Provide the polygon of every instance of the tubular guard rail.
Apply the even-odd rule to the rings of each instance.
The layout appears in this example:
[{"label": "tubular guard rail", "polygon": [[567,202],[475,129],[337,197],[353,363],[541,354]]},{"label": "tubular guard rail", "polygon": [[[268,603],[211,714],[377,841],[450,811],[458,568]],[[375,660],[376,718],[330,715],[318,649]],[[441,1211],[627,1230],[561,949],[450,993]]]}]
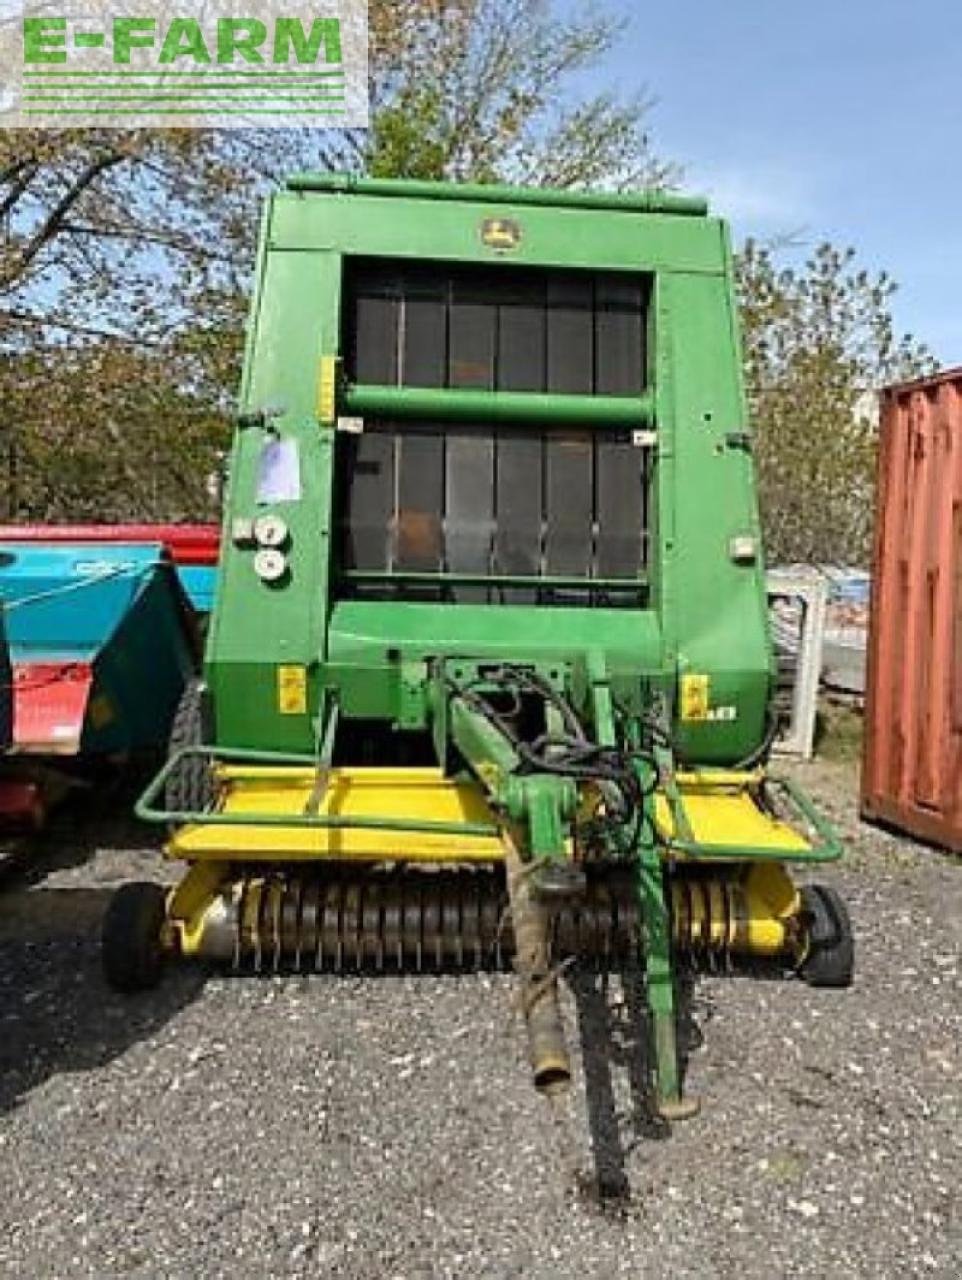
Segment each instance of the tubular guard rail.
[{"label": "tubular guard rail", "polygon": [[[833,826],[817,809],[805,792],[790,778],[780,775],[766,775],[765,786],[776,791],[787,801],[794,817],[799,818],[815,832],[819,842],[804,850],[790,850],[777,847],[711,844],[680,836],[660,836],[668,850],[688,858],[708,861],[727,860],[743,860],[781,862],[818,863],[836,861],[842,857],[843,846]],[[673,780],[664,788],[676,829],[690,834],[691,828],[677,784]],[[705,770],[702,775],[709,782],[711,773]]]},{"label": "tubular guard rail", "polygon": [[[173,753],[139,798],[134,811],[139,820],[154,824],[200,824],[229,827],[305,828],[341,830],[392,830],[456,836],[499,837],[504,833],[494,824],[384,818],[375,816],[299,815],[251,812],[228,814],[211,811],[172,810],[156,804],[170,778],[188,758],[202,758],[211,762],[310,767],[325,771],[315,756],[243,749],[223,749],[194,745]],[[767,777],[766,785],[778,791],[789,803],[795,815],[810,826],[820,840],[805,851],[772,847],[709,844],[691,839],[659,836],[667,852],[690,859],[708,861],[746,860],[780,862],[818,863],[838,860],[842,853],[841,843],[831,824],[819,813],[802,789],[786,776]],[[690,831],[681,796],[674,787],[667,789],[670,807],[678,829]]]},{"label": "tubular guard rail", "polygon": [[134,812],[141,821],[157,824],[179,824],[198,823],[223,826],[411,831],[442,835],[499,837],[501,830],[492,824],[417,820],[402,820],[361,815],[350,817],[323,815],[282,815],[263,813],[228,814],[202,811],[183,811],[154,808],[155,804],[167,782],[187,757],[201,757],[213,761],[314,767],[326,771],[316,757],[242,749],[219,749],[211,747],[195,746],[184,748],[172,755],[137,801]]}]

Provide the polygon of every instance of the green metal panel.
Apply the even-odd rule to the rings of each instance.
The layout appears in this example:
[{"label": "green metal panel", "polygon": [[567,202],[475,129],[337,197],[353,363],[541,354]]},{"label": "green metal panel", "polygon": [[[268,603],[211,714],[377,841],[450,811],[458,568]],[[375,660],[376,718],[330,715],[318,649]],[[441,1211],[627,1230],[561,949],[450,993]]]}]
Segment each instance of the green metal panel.
[{"label": "green metal panel", "polygon": [[[685,753],[698,760],[732,759],[747,754],[763,735],[771,672],[765,587],[761,563],[761,537],[755,497],[753,458],[739,437],[747,430],[746,409],[734,340],[732,287],[726,274],[711,278],[676,272],[662,280],[664,323],[671,328],[671,470],[663,475],[659,509],[672,514],[673,528],[664,535],[664,573],[670,596],[662,604],[663,625],[676,647],[678,671],[709,674],[712,706],[736,711],[736,719],[681,726],[680,743]],[[740,535],[751,535],[758,550],[756,561],[747,565],[732,562],[729,541]]]},{"label": "green metal panel", "polygon": [[[725,238],[722,224],[713,219],[564,207],[488,204],[478,201],[442,201],[379,196],[286,194],[275,197],[270,250],[330,250],[355,255],[487,263],[497,265],[553,265],[576,268],[622,270],[679,270],[721,273],[725,267]],[[513,220],[520,228],[521,240],[511,253],[484,244],[484,226],[492,216]]]},{"label": "green metal panel", "polygon": [[[244,380],[242,408],[267,407],[276,412],[268,428],[248,425],[237,430],[231,457],[217,596],[208,640],[206,673],[213,700],[218,743],[305,750],[312,742],[317,693],[316,672],[324,650],[331,519],[332,432],[319,430],[316,415],[317,374],[322,353],[337,349],[339,325],[340,260],[335,254],[267,254],[261,255]],[[255,575],[252,551],[234,541],[235,523],[271,514],[280,516],[290,529],[291,571],[277,585],[267,585]],[[258,500],[259,476],[265,445],[279,436],[296,446],[298,498],[267,503]],[[281,664],[303,664],[311,676],[312,696],[305,714],[281,714],[277,703],[277,667]]]}]

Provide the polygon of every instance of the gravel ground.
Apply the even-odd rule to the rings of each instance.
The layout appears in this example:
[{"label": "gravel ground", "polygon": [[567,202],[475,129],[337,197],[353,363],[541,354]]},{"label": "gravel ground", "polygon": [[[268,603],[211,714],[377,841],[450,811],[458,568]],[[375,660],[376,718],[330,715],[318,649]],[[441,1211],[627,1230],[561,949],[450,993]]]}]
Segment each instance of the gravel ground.
[{"label": "gravel ground", "polygon": [[126,1001],[106,991],[98,966],[98,921],[112,886],[131,876],[163,874],[144,834],[120,819],[95,819],[51,833],[35,874],[6,887],[0,906],[0,1274],[14,1276],[145,1276],[548,1277],[962,1276],[962,866],[947,856],[856,824],[854,766],[818,764],[799,773],[851,838],[851,858],[828,876],[847,894],[857,932],[857,983],[849,992],[813,991],[798,982],[719,977],[698,981],[694,1012],[705,1042],[692,1058],[688,1088],[702,1098],[702,1114],[664,1134],[645,1118],[632,994],[583,973],[565,996],[577,1078],[568,1106],[556,1112],[529,1087],[522,1029],[507,977],[225,979],[182,967],[151,995]]}]

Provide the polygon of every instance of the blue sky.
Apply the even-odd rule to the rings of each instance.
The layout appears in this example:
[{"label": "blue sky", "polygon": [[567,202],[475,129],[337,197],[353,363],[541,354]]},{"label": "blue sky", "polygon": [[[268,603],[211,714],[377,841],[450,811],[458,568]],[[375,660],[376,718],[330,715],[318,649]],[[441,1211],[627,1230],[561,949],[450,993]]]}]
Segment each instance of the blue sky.
[{"label": "blue sky", "polygon": [[623,13],[631,26],[603,70],[622,93],[644,86],[658,100],[649,122],[658,152],[685,166],[684,187],[711,195],[716,211],[730,217],[737,237],[798,232],[810,245],[824,239],[855,247],[867,268],[885,268],[901,285],[894,304],[898,325],[926,341],[945,365],[962,363],[962,5],[946,0],[836,0],[788,4],[762,0],[661,0],[605,0],[601,8]]}]

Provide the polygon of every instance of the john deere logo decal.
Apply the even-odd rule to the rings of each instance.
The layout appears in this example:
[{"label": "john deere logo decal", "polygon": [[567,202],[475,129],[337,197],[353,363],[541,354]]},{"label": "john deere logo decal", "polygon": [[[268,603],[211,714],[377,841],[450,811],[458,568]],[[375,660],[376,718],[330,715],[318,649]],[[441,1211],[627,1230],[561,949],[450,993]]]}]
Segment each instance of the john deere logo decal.
[{"label": "john deere logo decal", "polygon": [[492,249],[499,251],[508,251],[517,248],[522,238],[521,226],[514,219],[494,218],[489,218],[482,221],[480,234],[483,244]]}]

